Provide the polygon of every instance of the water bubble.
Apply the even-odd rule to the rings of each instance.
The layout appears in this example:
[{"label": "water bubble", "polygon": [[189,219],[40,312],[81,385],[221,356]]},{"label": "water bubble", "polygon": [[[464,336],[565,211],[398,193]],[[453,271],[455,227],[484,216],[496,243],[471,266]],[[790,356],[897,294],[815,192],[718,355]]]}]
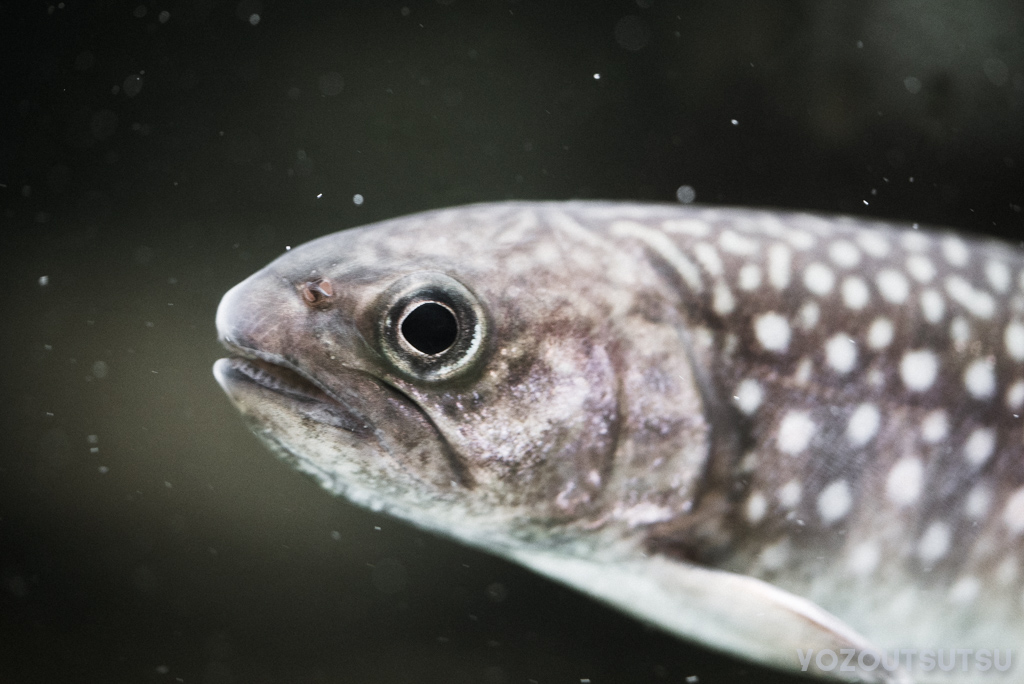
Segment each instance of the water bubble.
[{"label": "water bubble", "polygon": [[360,194],[355,194],[353,197],[353,203],[357,206],[361,206],[364,202],[364,197]]},{"label": "water bubble", "polygon": [[122,87],[124,92],[127,97],[132,98],[138,95],[141,91],[143,84],[143,80],[141,76],[137,74],[132,74],[125,78]]},{"label": "water bubble", "polygon": [[920,92],[922,88],[922,81],[916,77],[908,76],[903,81],[905,87],[908,92],[912,94],[916,94]]},{"label": "water bubble", "polygon": [[696,198],[696,190],[691,186],[687,185],[683,185],[676,189],[676,197],[678,201],[684,204],[688,204],[694,202]]}]

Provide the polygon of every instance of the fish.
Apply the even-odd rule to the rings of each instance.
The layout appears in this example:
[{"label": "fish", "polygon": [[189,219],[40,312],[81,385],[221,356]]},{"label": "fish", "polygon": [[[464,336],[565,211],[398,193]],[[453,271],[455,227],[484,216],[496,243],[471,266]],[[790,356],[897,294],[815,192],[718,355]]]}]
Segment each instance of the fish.
[{"label": "fish", "polygon": [[1014,659],[1024,634],[1024,250],[995,240],[965,237],[955,231],[842,216],[713,206],[573,201],[487,203],[425,212],[337,232],[292,249],[224,294],[216,315],[217,336],[231,354],[215,363],[214,376],[257,436],[282,458],[338,496],[520,564],[687,640],[774,668],[839,680],[920,682],[981,680],[1024,681]]}]

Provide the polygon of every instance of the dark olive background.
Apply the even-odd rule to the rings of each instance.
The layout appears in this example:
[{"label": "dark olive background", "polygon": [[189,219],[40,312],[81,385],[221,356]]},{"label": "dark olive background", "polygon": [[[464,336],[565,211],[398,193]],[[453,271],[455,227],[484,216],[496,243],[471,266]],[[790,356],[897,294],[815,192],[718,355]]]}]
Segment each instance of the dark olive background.
[{"label": "dark olive background", "polygon": [[336,230],[421,209],[485,200],[585,198],[674,201],[678,186],[693,186],[698,202],[807,208],[927,222],[1024,240],[1024,5],[1014,0],[980,3],[729,0],[712,2],[388,1],[66,2],[0,2],[0,203],[3,315],[0,359],[0,682],[375,683],[679,682],[792,681],[785,677],[688,645],[506,563],[349,506],[279,463],[250,436],[210,375],[219,354],[212,318],[221,293],[291,245]]}]

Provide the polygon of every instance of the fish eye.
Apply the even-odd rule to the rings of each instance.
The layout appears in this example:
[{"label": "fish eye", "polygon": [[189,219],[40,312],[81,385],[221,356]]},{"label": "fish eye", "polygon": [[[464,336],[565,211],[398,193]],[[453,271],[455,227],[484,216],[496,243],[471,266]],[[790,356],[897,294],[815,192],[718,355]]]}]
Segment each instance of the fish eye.
[{"label": "fish eye", "polygon": [[374,310],[378,318],[378,346],[387,360],[400,372],[417,380],[434,382],[452,379],[474,366],[481,352],[486,331],[486,322],[483,310],[475,295],[459,282],[443,273],[426,271],[411,274],[400,279],[385,291]]},{"label": "fish eye", "polygon": [[455,314],[446,306],[437,302],[424,302],[417,305],[407,313],[400,325],[400,334],[415,349],[427,355],[436,355],[451,347],[458,335],[458,324]]}]

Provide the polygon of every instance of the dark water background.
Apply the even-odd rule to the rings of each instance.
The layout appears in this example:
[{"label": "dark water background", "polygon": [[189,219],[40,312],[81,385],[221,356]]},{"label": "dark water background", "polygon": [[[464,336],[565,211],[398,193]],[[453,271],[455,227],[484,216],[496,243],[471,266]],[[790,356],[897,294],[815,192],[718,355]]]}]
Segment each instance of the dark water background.
[{"label": "dark water background", "polygon": [[673,201],[680,185],[693,186],[698,202],[803,208],[935,223],[1024,241],[1024,4],[1011,0],[980,3],[767,1],[671,2],[430,1],[48,2],[0,2],[0,293],[0,682],[375,683],[682,682],[793,681],[679,641],[510,565],[352,507],[275,461],[247,432],[210,374],[219,350],[212,320],[221,293],[290,246],[328,232],[417,210],[482,200],[596,198]]}]

